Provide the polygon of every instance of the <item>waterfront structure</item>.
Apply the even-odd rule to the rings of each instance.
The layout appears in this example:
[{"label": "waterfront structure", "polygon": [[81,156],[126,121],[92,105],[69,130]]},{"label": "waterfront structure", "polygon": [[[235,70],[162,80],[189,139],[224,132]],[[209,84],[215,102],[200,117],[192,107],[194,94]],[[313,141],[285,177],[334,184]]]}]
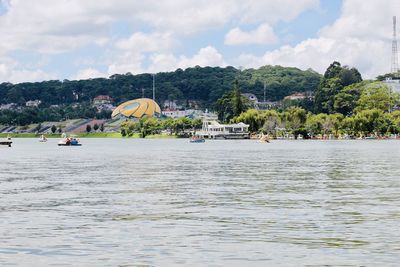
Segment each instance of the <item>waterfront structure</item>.
[{"label": "waterfront structure", "polygon": [[159,106],[154,100],[146,98],[139,98],[141,99],[137,99],[125,102],[121,104],[113,111],[112,116],[113,118],[117,116],[121,116],[127,118],[136,118],[149,117],[158,116],[161,114],[161,110]]},{"label": "waterfront structure", "polygon": [[196,135],[203,138],[218,139],[248,139],[250,136],[248,129],[250,126],[241,122],[236,124],[221,124],[215,120],[203,120],[202,130],[195,133]]}]

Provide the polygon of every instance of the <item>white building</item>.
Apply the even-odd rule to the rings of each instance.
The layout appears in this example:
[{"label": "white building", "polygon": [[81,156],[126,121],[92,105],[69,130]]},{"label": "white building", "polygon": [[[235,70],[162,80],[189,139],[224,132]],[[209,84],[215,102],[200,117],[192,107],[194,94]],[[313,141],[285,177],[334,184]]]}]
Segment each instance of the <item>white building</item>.
[{"label": "white building", "polygon": [[193,110],[175,110],[165,109],[167,110],[163,110],[162,113],[165,116],[171,118],[178,118],[190,116],[193,112]]},{"label": "white building", "polygon": [[250,93],[242,93],[241,95],[248,99],[250,102],[258,102],[258,99],[254,94]]},{"label": "white building", "polygon": [[7,104],[4,104],[0,105],[0,110],[13,110],[17,109],[17,104],[15,103],[11,103]]},{"label": "white building", "polygon": [[28,101],[25,103],[26,107],[37,107],[41,104],[41,100],[31,100],[29,101]]},{"label": "white building", "polygon": [[179,108],[181,108],[177,105],[177,101],[175,100],[165,100],[163,106],[164,109],[175,110]]},{"label": "white building", "polygon": [[211,113],[211,112],[193,109],[181,110],[173,110],[167,109],[162,111],[162,114],[167,117],[172,118],[180,118],[184,117],[193,118],[198,118],[212,120],[216,120],[218,117],[216,113]]},{"label": "white building", "polygon": [[93,105],[98,105],[111,104],[112,102],[112,98],[110,96],[106,95],[98,95],[100,96],[96,96],[93,100]]},{"label": "white building", "polygon": [[248,139],[250,135],[248,129],[250,126],[241,122],[236,124],[221,124],[214,120],[204,120],[203,123],[202,130],[196,132],[196,135],[206,138],[215,139]]},{"label": "white building", "polygon": [[392,90],[394,92],[400,93],[400,80],[396,80],[388,79],[383,82],[388,85]]}]

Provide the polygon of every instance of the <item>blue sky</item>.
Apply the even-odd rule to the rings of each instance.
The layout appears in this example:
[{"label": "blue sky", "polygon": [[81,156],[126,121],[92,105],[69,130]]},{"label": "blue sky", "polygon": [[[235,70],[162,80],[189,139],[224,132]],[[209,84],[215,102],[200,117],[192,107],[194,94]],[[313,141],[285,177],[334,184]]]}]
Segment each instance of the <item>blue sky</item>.
[{"label": "blue sky", "polygon": [[391,19],[393,11],[400,10],[398,0],[280,0],[221,0],[217,1],[203,0],[150,0],[146,1],[130,0],[34,0],[0,0],[0,82],[38,81],[52,79],[80,79],[109,76],[115,73],[135,73],[166,71],[198,65],[203,66],[231,66],[249,68],[256,68],[266,64],[298,67],[302,69],[311,68],[322,73],[333,60],[338,60],[343,64],[357,67],[365,77],[372,78],[390,69],[391,36]]}]

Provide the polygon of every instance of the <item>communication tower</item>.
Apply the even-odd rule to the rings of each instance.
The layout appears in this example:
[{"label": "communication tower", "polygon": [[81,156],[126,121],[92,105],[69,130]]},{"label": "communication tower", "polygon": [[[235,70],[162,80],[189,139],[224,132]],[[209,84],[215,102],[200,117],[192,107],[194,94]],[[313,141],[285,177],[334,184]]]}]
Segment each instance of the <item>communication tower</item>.
[{"label": "communication tower", "polygon": [[398,55],[397,46],[396,27],[396,16],[393,16],[393,35],[392,46],[392,50],[391,69],[391,73],[398,73],[399,69],[398,64]]}]

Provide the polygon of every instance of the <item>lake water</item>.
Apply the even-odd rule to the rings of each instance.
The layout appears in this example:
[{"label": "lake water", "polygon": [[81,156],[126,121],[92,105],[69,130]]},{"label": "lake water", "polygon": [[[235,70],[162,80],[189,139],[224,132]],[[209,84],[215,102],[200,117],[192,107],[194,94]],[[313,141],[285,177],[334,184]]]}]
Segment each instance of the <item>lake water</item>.
[{"label": "lake water", "polygon": [[140,265],[161,266],[318,266],[323,265],[348,266],[398,266],[400,259],[400,141],[276,141],[266,144],[248,140],[238,141],[208,141],[202,144],[190,144],[188,140],[170,139],[145,140],[133,139],[82,139],[83,147],[58,147],[56,138],[40,144],[37,139],[14,139],[13,148],[0,147],[0,266],[136,266]]}]

